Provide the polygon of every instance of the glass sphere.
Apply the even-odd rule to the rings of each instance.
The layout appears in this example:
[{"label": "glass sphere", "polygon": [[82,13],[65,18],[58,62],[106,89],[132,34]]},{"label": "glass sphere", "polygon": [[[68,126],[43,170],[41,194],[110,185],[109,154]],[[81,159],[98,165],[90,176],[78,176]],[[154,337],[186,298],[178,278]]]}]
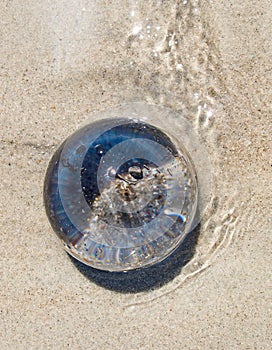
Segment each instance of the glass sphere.
[{"label": "glass sphere", "polygon": [[120,117],[101,119],[84,126],[69,137],[58,149],[51,160],[46,175],[44,189],[44,201],[48,218],[54,230],[62,241],[67,252],[80,261],[94,268],[111,271],[125,271],[152,265],[166,258],[181,243],[185,235],[193,229],[198,203],[198,190],[197,177],[194,165],[188,153],[180,141],[158,127],[137,118],[128,116],[128,118]]}]

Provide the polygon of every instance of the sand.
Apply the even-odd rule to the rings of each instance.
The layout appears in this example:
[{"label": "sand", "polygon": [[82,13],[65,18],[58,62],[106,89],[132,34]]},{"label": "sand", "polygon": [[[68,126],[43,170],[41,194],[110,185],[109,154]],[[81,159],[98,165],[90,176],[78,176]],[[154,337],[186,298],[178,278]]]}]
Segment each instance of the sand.
[{"label": "sand", "polygon": [[[271,349],[271,312],[272,308],[271,251],[272,212],[271,187],[271,107],[272,47],[271,4],[269,0],[201,1],[163,1],[122,1],[46,0],[40,4],[35,1],[5,0],[0,4],[1,36],[0,58],[1,178],[1,234],[0,349]],[[139,101],[166,106],[186,115],[203,140],[210,155],[213,186],[210,205],[195,237],[195,244],[192,256],[174,260],[174,264],[150,271],[119,278],[86,269],[72,261],[63,250],[49,224],[43,206],[43,182],[47,165],[58,144],[90,118],[91,112],[132,101]]]}]

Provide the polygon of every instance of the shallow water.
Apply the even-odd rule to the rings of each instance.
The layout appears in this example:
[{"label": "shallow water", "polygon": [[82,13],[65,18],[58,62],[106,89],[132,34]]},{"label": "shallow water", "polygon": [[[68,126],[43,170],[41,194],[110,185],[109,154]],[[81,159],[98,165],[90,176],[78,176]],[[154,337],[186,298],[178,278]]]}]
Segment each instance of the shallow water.
[{"label": "shallow water", "polygon": [[147,1],[143,2],[131,1],[125,2],[119,1],[113,6],[104,1],[92,2],[91,5],[84,1],[63,1],[56,4],[53,12],[44,11],[44,25],[50,24],[49,29],[53,59],[52,72],[55,81],[75,88],[81,85],[85,91],[92,80],[97,82],[96,94],[89,97],[95,101],[91,108],[101,109],[120,103],[142,101],[169,107],[189,120],[195,131],[208,150],[211,164],[212,192],[208,207],[202,220],[193,256],[182,268],[179,274],[171,281],[153,291],[144,292],[133,296],[122,296],[123,305],[133,305],[147,302],[169,293],[195,278],[210,266],[216,263],[217,256],[224,253],[242,227],[239,223],[241,215],[247,211],[237,204],[236,193],[225,188],[226,182],[220,170],[223,160],[218,152],[217,120],[221,123],[224,118],[224,112],[222,106],[222,94],[225,89],[222,77],[222,70],[219,52],[213,39],[213,32],[206,12],[208,3],[196,1],[182,1],[175,3],[171,1]]}]

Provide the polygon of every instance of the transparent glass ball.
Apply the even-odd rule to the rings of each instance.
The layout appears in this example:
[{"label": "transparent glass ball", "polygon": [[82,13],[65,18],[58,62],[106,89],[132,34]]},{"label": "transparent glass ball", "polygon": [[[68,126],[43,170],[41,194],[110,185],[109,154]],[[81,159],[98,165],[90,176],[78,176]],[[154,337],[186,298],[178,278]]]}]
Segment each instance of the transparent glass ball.
[{"label": "transparent glass ball", "polygon": [[[62,241],[67,252],[80,261],[97,269],[112,271],[126,271],[152,265],[164,259],[172,253],[196,224],[196,214],[198,206],[198,187],[196,171],[192,159],[182,143],[165,130],[146,121],[147,117],[141,119],[139,114],[126,111],[127,117],[122,112],[116,116],[98,120],[84,126],[65,140],[52,157],[46,175],[44,189],[44,201],[48,218],[54,230]],[[107,111],[102,116],[107,117]]]}]

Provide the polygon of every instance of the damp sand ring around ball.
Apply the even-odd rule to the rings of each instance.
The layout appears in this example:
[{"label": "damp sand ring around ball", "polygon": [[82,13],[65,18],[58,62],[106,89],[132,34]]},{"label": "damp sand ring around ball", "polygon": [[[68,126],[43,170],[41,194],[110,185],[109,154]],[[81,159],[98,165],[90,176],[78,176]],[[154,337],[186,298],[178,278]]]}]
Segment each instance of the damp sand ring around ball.
[{"label": "damp sand ring around ball", "polygon": [[139,104],[133,104],[128,111],[128,106],[115,110],[105,111],[97,115],[97,120],[85,125],[65,140],[52,157],[46,175],[44,189],[44,201],[47,214],[52,227],[62,241],[67,252],[85,264],[98,269],[110,271],[127,271],[153,265],[163,260],[177,248],[199,221],[199,189],[198,176],[193,159],[181,141],[172,135],[171,131],[160,128],[154,116],[157,107]]}]

